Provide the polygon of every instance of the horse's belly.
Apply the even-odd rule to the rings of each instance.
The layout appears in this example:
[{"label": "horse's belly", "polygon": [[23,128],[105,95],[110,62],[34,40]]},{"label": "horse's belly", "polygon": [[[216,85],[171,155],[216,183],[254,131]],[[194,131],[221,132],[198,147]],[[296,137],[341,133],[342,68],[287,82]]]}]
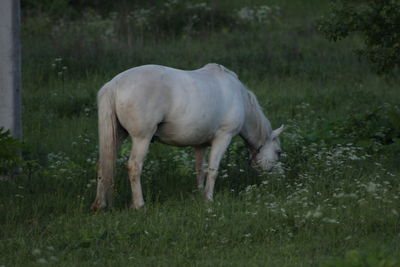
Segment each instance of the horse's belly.
[{"label": "horse's belly", "polygon": [[202,125],[196,125],[183,127],[174,123],[161,123],[158,128],[154,136],[154,139],[163,143],[176,146],[192,146],[209,145],[214,136],[216,131],[215,127],[212,128],[208,127],[202,127]]}]

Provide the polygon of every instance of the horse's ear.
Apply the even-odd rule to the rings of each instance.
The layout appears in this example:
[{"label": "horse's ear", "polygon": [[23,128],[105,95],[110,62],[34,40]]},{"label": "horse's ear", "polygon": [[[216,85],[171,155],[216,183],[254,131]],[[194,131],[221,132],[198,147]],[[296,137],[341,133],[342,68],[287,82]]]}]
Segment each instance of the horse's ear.
[{"label": "horse's ear", "polygon": [[285,129],[284,125],[280,125],[282,126],[277,129],[273,130],[272,135],[273,138],[275,138],[279,136]]}]

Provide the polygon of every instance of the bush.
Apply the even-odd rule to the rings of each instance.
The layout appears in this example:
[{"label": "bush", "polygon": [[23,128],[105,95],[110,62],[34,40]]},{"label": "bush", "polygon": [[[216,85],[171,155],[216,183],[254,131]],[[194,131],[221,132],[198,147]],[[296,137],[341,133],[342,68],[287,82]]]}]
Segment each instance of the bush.
[{"label": "bush", "polygon": [[394,146],[398,147],[400,139],[400,107],[396,105],[385,104],[383,105],[366,111],[356,112],[351,115],[342,122],[342,121],[337,122],[335,126],[335,130],[338,136],[341,136],[352,141],[358,145],[371,148],[375,150],[389,146]]}]

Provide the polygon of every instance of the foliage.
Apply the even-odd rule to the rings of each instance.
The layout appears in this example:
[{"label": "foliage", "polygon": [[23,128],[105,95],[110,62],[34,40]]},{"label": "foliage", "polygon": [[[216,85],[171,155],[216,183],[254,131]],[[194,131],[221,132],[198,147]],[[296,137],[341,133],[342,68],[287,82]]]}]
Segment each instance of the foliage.
[{"label": "foliage", "polygon": [[364,47],[357,50],[357,53],[372,62],[379,73],[387,73],[393,71],[399,67],[400,63],[400,34],[398,25],[400,24],[400,1],[396,0],[380,1],[382,0],[352,1],[336,0],[332,2],[332,9],[328,16],[321,19],[320,24],[320,30],[325,34],[328,39],[335,41],[342,39],[352,34],[356,33],[362,36],[364,43]]},{"label": "foliage", "polygon": [[22,146],[22,142],[17,139],[12,137],[10,131],[6,130],[2,127],[0,127],[0,148],[1,146],[0,153],[0,174],[10,174],[16,170],[14,169],[21,165],[23,161],[20,154]]},{"label": "foliage", "polygon": [[400,138],[400,107],[397,105],[391,105],[387,103],[369,110],[364,110],[359,112],[355,112],[344,121],[337,124],[337,128],[341,136],[351,139],[357,144],[366,146],[370,146],[376,149],[382,148],[382,146],[396,145],[398,149]]},{"label": "foliage", "polygon": [[69,8],[68,10],[70,0],[43,0],[39,1],[31,0],[22,0],[21,5],[23,13],[31,13],[29,14],[36,13],[50,15],[54,16],[55,17],[59,17],[63,15],[63,12],[69,11]]},{"label": "foliage", "polygon": [[136,24],[142,24],[147,22],[147,27],[151,30],[161,33],[170,34],[178,34],[195,32],[201,30],[213,30],[220,29],[224,27],[229,28],[235,24],[235,18],[226,9],[222,9],[217,5],[210,5],[206,3],[196,3],[196,4],[177,1],[167,1],[163,6],[146,10],[141,9],[138,14],[133,14],[136,18]]},{"label": "foliage", "polygon": [[[31,34],[47,34],[50,30],[56,39],[58,34],[65,34],[65,31],[88,31],[85,37],[92,36],[107,38],[117,38],[130,41],[138,36],[141,38],[150,36],[167,37],[185,35],[194,35],[207,33],[220,30],[229,31],[237,27],[243,27],[249,24],[256,25],[262,25],[270,23],[278,19],[280,11],[280,8],[276,6],[271,7],[266,5],[254,6],[243,6],[239,9],[227,8],[219,4],[206,2],[196,3],[191,2],[170,0],[152,5],[134,5],[126,10],[114,9],[114,11],[103,14],[97,9],[88,9],[82,12],[83,14],[72,17],[65,16],[54,16],[52,11],[45,11],[39,16],[26,16],[29,21],[30,19],[29,28],[23,27],[24,31]],[[43,3],[36,7],[31,7],[32,10],[42,10],[41,5],[48,7],[55,5],[54,3],[61,2],[65,2],[64,5],[68,5],[65,0],[57,0],[51,5]],[[52,27],[50,20],[59,20],[61,23]],[[62,10],[66,7],[60,4]],[[83,28],[81,23],[85,23]]]}]

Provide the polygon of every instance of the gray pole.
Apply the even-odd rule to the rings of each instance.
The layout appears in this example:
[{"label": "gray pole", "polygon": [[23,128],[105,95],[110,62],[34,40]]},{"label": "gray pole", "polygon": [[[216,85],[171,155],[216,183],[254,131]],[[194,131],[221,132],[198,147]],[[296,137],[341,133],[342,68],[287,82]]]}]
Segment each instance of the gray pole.
[{"label": "gray pole", "polygon": [[21,76],[21,70],[20,63],[21,59],[20,30],[20,0],[0,0],[0,126],[10,130],[13,136],[18,138],[22,138],[21,119],[21,84],[20,80]]}]

